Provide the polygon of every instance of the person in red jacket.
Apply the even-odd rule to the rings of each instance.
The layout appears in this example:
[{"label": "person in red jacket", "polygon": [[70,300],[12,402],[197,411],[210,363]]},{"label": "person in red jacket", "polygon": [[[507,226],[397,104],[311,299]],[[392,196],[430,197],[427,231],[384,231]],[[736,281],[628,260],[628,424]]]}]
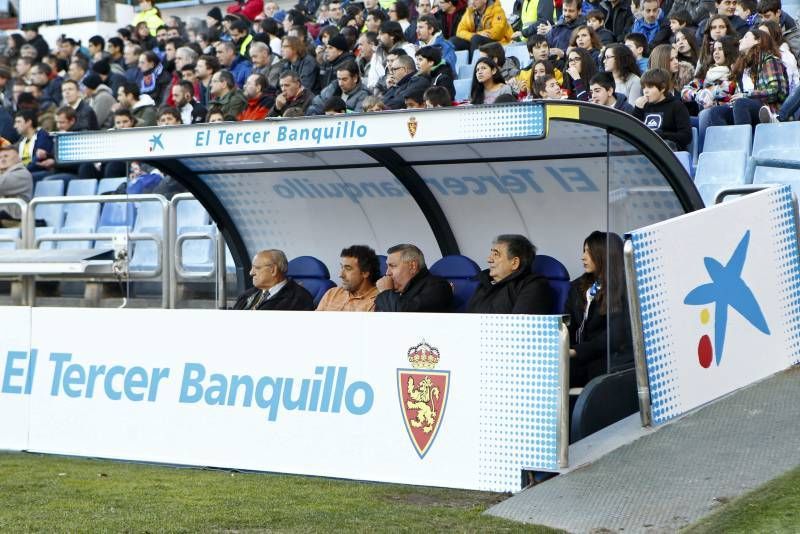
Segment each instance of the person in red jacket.
[{"label": "person in red jacket", "polygon": [[247,99],[247,106],[237,117],[237,121],[260,120],[266,118],[271,106],[274,102],[274,98],[264,94],[267,92],[268,86],[266,79],[263,75],[255,73],[250,75],[247,79],[243,89],[244,94]]},{"label": "person in red jacket", "polygon": [[262,13],[264,6],[263,0],[237,0],[234,4],[227,7],[226,12],[230,14],[239,14],[244,16],[253,23],[258,15]]}]

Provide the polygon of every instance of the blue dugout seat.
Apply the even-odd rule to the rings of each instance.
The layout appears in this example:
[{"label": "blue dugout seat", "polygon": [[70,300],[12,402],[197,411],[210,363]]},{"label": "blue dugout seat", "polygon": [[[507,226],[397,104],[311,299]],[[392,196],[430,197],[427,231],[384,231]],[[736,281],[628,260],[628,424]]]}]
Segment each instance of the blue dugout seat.
[{"label": "blue dugout seat", "polygon": [[387,256],[385,255],[377,255],[378,260],[379,264],[379,272],[380,276],[384,276],[386,274],[387,264]]},{"label": "blue dugout seat", "polygon": [[615,373],[603,375],[594,378],[584,387],[577,399],[572,412],[569,441],[574,443],[634,413],[639,410],[635,373],[635,369],[629,369]]},{"label": "blue dugout seat", "polygon": [[300,256],[289,261],[287,275],[310,292],[314,300],[314,305],[317,305],[326,291],[337,284],[331,281],[329,272],[325,264],[316,258],[309,256]]},{"label": "blue dugout seat", "polygon": [[751,125],[741,125],[711,126],[706,129],[703,149],[703,153],[709,152],[732,151],[742,151],[749,155],[751,148],[753,136],[753,131]]},{"label": "blue dugout seat", "polygon": [[216,227],[213,225],[205,225],[201,226],[192,226],[182,227],[178,229],[178,235],[189,233],[200,233],[208,236],[208,239],[194,239],[183,241],[181,249],[181,267],[185,270],[197,273],[206,273],[210,274],[213,272],[215,259],[215,249]]},{"label": "blue dugout seat", "polygon": [[459,312],[464,311],[468,302],[476,290],[479,283],[475,278],[481,271],[480,267],[471,259],[462,255],[449,255],[442,258],[429,267],[429,271],[434,275],[448,280],[453,290],[454,297],[453,306],[453,310]]},{"label": "blue dugout seat", "polygon": [[564,313],[569,292],[570,286],[570,277],[568,271],[564,265],[553,257],[545,255],[537,254],[532,265],[532,272],[543,276],[548,279],[551,288],[553,301],[553,314],[560,314]]}]

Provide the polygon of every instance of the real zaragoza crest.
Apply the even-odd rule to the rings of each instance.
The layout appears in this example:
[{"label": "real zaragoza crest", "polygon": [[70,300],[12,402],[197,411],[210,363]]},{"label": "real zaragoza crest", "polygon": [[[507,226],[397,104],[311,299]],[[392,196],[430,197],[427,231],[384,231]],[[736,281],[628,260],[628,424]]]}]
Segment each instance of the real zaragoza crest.
[{"label": "real zaragoza crest", "polygon": [[430,448],[440,428],[446,405],[448,391],[450,372],[433,370],[440,360],[439,350],[423,342],[408,349],[408,359],[413,369],[397,369],[398,391],[404,423],[418,455],[422,459]]},{"label": "real zaragoza crest", "polygon": [[408,131],[412,139],[413,138],[414,138],[416,134],[418,126],[418,123],[415,117],[412,117],[408,119],[407,124]]}]

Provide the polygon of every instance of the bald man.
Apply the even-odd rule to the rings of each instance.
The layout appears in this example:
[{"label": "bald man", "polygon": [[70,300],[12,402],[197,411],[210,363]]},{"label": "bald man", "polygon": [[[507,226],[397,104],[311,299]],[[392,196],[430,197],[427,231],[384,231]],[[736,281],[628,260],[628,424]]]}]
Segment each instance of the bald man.
[{"label": "bald man", "polygon": [[260,251],[254,256],[250,273],[254,286],[238,297],[233,309],[238,310],[284,310],[307,311],[314,310],[313,298],[310,293],[298,284],[286,276],[288,269],[288,261],[284,252],[276,249]]}]

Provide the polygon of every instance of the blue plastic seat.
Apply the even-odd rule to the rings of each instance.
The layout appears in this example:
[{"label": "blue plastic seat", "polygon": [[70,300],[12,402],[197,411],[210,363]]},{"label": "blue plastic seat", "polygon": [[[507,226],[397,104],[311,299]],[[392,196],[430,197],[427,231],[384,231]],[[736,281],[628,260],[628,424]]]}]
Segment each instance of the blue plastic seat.
[{"label": "blue plastic seat", "polygon": [[674,152],[675,155],[684,167],[689,175],[692,176],[694,171],[692,164],[692,157],[690,152],[684,151]]},{"label": "blue plastic seat", "polygon": [[759,166],[755,168],[753,184],[786,184],[791,186],[793,192],[800,197],[800,170],[796,169],[763,166]]},{"label": "blue plastic seat", "polygon": [[464,101],[470,99],[471,84],[472,82],[471,78],[467,79],[458,79],[454,80],[454,85],[456,93],[454,100],[457,101]]},{"label": "blue plastic seat", "polygon": [[315,306],[317,305],[326,291],[336,285],[330,278],[329,272],[325,264],[316,258],[309,256],[301,256],[289,261],[288,268],[288,276],[307,290],[313,297]]},{"label": "blue plastic seat", "polygon": [[704,144],[702,149],[703,153],[708,152],[733,151],[742,151],[749,155],[751,148],[753,135],[752,126],[745,124],[740,125],[712,126],[706,128]]},{"label": "blue plastic seat", "polygon": [[797,150],[800,145],[800,122],[789,122],[785,123],[758,124],[756,128],[752,151],[753,157],[766,158],[788,159],[796,161],[800,160],[800,151]]},{"label": "blue plastic seat", "polygon": [[211,274],[213,272],[215,259],[215,246],[216,227],[213,225],[203,225],[205,226],[187,227],[182,227],[178,229],[178,236],[187,233],[201,233],[207,235],[211,239],[192,239],[183,242],[181,248],[182,268],[188,271]]},{"label": "blue plastic seat", "polygon": [[380,276],[384,276],[386,272],[387,266],[387,256],[385,255],[377,255],[377,256],[379,263],[379,272]]},{"label": "blue plastic seat", "polygon": [[694,178],[696,184],[724,184],[735,183],[742,184],[746,183],[746,177],[747,155],[745,151],[722,151],[718,152],[704,152],[700,155]]},{"label": "blue plastic seat", "polygon": [[[58,233],[94,233],[97,226],[100,209],[100,204],[94,202],[90,203],[86,203],[66,204],[64,211],[64,223]],[[64,241],[58,242],[57,248],[62,249],[69,249],[76,248],[87,249],[93,247],[93,241]]]},{"label": "blue plastic seat", "polygon": [[[57,241],[57,249],[88,249],[93,248],[93,240],[82,240],[80,241]],[[59,234],[76,234],[91,233],[95,232],[95,226],[73,226],[69,227],[65,226],[60,229]]]},{"label": "blue plastic seat", "polygon": [[447,279],[453,290],[453,310],[459,312],[464,311],[470,299],[478,287],[479,283],[476,277],[481,271],[480,267],[471,259],[462,255],[448,255],[435,262],[429,269],[432,274],[441,278]]},{"label": "blue plastic seat", "polygon": [[[11,238],[18,240],[20,239],[21,233],[20,228],[0,228],[0,236]],[[17,242],[11,241],[6,241],[2,240],[4,241],[0,241],[0,250],[15,250],[17,247]]]},{"label": "blue plastic seat", "polygon": [[462,65],[467,65],[469,62],[469,50],[460,50],[455,52],[456,58],[456,67],[458,68]]},{"label": "blue plastic seat", "polygon": [[471,81],[474,70],[474,65],[461,65],[458,69],[458,79],[465,80],[469,80]]},{"label": "blue plastic seat", "polygon": [[122,177],[120,178],[104,178],[100,180],[97,186],[97,190],[96,194],[100,195],[101,194],[108,193],[116,190],[120,185],[126,181],[126,178]]},{"label": "blue plastic seat", "polygon": [[531,57],[527,49],[527,47],[523,42],[522,44],[510,45],[505,48],[505,53],[506,57],[514,57],[518,59],[521,68],[527,67],[532,61]]},{"label": "blue plastic seat", "polygon": [[[47,227],[36,227],[34,233],[36,239],[41,236],[52,235],[55,233],[56,228],[49,226]],[[38,248],[42,250],[51,250],[55,248],[55,241],[42,241]]]},{"label": "blue plastic seat", "polygon": [[553,305],[552,314],[563,314],[565,310],[568,295],[570,287],[570,277],[568,271],[564,265],[553,257],[545,255],[537,254],[535,258],[531,269],[533,273],[539,274],[547,278],[551,288],[552,294]]},{"label": "blue plastic seat", "polygon": [[198,200],[181,200],[176,206],[177,227],[194,226],[203,226],[209,224],[210,218],[208,214]]},{"label": "blue plastic seat", "polygon": [[88,196],[96,194],[97,186],[97,179],[73,179],[68,183],[66,196]]},{"label": "blue plastic seat", "polygon": [[[158,250],[156,243],[151,240],[134,241],[129,266],[130,271],[135,272],[150,271],[156,269],[159,263]],[[162,228],[160,227],[137,227],[136,233],[138,233],[162,235]]]},{"label": "blue plastic seat", "polygon": [[[45,220],[47,226],[57,229],[61,227],[63,219],[64,206],[60,204],[44,204],[36,207],[35,218]],[[64,190],[64,182],[61,180],[44,180],[36,183],[33,197],[54,197],[63,196]]]}]

